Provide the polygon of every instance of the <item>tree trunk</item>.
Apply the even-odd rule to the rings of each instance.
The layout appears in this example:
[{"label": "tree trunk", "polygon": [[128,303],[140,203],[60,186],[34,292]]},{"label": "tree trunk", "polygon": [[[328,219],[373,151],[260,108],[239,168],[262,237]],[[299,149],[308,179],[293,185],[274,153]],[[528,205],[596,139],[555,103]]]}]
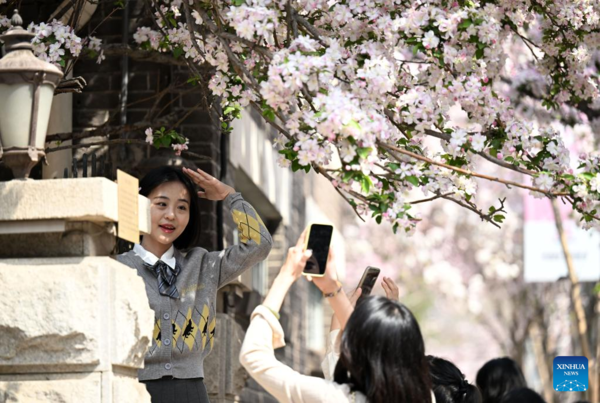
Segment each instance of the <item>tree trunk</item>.
[{"label": "tree trunk", "polygon": [[[557,200],[552,198],[551,202],[555,218],[556,227],[558,232],[568,270],[568,275],[571,285],[571,301],[575,312],[577,328],[582,354],[590,360],[590,367],[593,367],[590,372],[594,373],[595,367],[587,335],[587,322],[581,296],[581,288],[569,249]],[[586,394],[587,398],[590,398],[591,392],[595,387],[596,379],[590,378],[591,384]]]},{"label": "tree trunk", "polygon": [[549,369],[547,364],[545,351],[541,334],[540,327],[537,321],[535,321],[531,324],[530,331],[530,335],[532,340],[535,359],[538,368],[538,372],[542,384],[543,396],[547,403],[553,403],[554,399],[553,392],[553,386],[550,377]]}]

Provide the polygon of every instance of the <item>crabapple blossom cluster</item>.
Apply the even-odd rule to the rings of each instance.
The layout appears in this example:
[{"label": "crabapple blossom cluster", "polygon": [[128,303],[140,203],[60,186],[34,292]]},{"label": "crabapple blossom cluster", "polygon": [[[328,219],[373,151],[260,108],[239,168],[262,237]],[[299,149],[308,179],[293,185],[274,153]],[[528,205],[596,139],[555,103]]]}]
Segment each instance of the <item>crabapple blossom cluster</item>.
[{"label": "crabapple blossom cluster", "polygon": [[144,132],[146,142],[158,149],[162,147],[171,147],[175,151],[175,155],[180,156],[182,152],[189,149],[189,139],[172,129],[167,131],[164,126],[157,130],[153,130],[150,126]]},{"label": "crabapple blossom cluster", "polygon": [[[64,68],[66,65],[67,60],[79,57],[83,52],[90,57],[96,58],[97,63],[101,63],[105,58],[101,49],[102,41],[95,37],[91,36],[84,38],[77,36],[72,28],[55,19],[48,23],[30,24],[26,29],[36,35],[32,40],[34,54],[41,59]],[[10,18],[4,15],[0,15],[0,33],[8,30],[11,26]]]},{"label": "crabapple blossom cluster", "polygon": [[[597,106],[600,97],[598,69],[592,65],[600,44],[600,11],[593,0],[562,2],[525,2],[517,0],[404,1],[400,0],[331,2],[324,0],[229,0],[218,2],[199,0],[162,0],[152,3],[158,29],[140,27],[133,38],[142,48],[168,53],[214,67],[209,89],[221,100],[225,119],[238,115],[241,108],[253,107],[281,133],[276,142],[283,165],[308,171],[312,168],[326,176],[360,214],[369,212],[380,222],[385,219],[398,229],[410,231],[420,219],[412,210],[419,189],[428,199],[447,197],[494,223],[505,219],[493,205],[488,211],[477,207],[477,183],[476,156],[523,175],[523,185],[537,196],[564,197],[581,215],[585,226],[597,226],[600,197],[596,156],[586,156],[577,169],[571,168],[569,154],[559,131],[526,118],[514,92],[527,87],[549,113],[582,104]],[[457,118],[457,109],[464,121]]]}]

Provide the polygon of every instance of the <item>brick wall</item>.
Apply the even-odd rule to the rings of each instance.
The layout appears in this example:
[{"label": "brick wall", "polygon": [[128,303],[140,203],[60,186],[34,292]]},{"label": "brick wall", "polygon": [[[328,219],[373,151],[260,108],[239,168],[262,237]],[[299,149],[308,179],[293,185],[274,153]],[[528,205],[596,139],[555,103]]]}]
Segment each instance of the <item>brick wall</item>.
[{"label": "brick wall", "polygon": [[[187,158],[190,162],[216,177],[220,177],[220,132],[218,124],[218,114],[209,112],[202,104],[208,93],[204,87],[185,84],[190,76],[186,68],[136,60],[129,58],[127,63],[126,122],[128,126],[158,127],[157,123],[167,117],[177,131],[190,139],[190,150],[201,157]],[[112,126],[118,126],[122,121],[121,105],[124,67],[122,56],[109,56],[100,65],[94,60],[79,60],[75,67],[73,75],[85,78],[88,85],[82,94],[74,94],[73,132],[91,129],[107,123]],[[173,153],[167,150],[158,151],[149,146],[129,145],[120,145],[104,151],[111,158],[113,169],[120,169],[139,175],[152,168],[167,163],[181,163],[180,159],[174,158]],[[88,35],[97,27],[95,34],[107,45],[121,43],[123,38],[123,10],[112,13],[113,7],[110,2],[101,2],[88,25],[82,29],[81,36]],[[199,245],[211,250],[217,249],[217,203],[204,200],[200,201],[202,233]],[[127,33],[130,46],[135,47],[132,36],[138,26],[151,25],[152,21],[144,10],[145,1],[130,1]],[[124,134],[125,138],[144,139],[142,128]]]}]

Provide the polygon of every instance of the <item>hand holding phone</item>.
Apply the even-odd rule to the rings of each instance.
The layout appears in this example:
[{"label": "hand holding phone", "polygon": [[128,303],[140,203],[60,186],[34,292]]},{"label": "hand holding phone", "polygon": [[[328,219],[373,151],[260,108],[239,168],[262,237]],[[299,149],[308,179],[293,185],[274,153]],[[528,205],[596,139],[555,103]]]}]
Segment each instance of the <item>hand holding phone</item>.
[{"label": "hand holding phone", "polygon": [[308,234],[306,240],[305,250],[312,250],[312,255],[308,260],[302,274],[316,277],[323,277],[326,269],[329,252],[330,244],[333,232],[333,226],[325,224],[311,224],[308,229]]}]

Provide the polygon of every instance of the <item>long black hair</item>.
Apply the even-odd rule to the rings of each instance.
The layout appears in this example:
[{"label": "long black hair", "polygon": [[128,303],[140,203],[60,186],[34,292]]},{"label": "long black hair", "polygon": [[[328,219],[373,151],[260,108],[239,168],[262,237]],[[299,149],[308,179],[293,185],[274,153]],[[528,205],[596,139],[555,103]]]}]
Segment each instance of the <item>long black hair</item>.
[{"label": "long black hair", "polygon": [[431,382],[427,363],[424,353],[424,343],[418,323],[408,308],[396,301],[377,296],[365,297],[356,308],[350,317],[342,335],[340,358],[334,372],[334,381],[339,384],[348,384],[352,390],[362,392],[370,403],[407,403],[414,402],[431,403]]},{"label": "long black hair", "polygon": [[476,383],[482,393],[483,403],[499,403],[502,397],[509,392],[513,390],[527,387],[525,379],[521,370],[515,361],[507,357],[491,359],[477,372]]},{"label": "long black hair", "polygon": [[464,374],[450,361],[437,357],[431,356],[427,356],[433,386],[433,390],[437,403],[481,403],[482,399],[481,395],[477,387],[469,383],[465,378]]},{"label": "long black hair", "polygon": [[190,216],[188,224],[180,236],[173,243],[177,249],[186,249],[195,246],[198,241],[200,233],[200,214],[196,187],[189,177],[184,174],[181,168],[172,166],[164,166],[154,169],[147,173],[139,182],[140,189],[139,193],[147,197],[157,186],[170,182],[180,182],[187,190],[190,196],[190,203],[189,210]]}]

